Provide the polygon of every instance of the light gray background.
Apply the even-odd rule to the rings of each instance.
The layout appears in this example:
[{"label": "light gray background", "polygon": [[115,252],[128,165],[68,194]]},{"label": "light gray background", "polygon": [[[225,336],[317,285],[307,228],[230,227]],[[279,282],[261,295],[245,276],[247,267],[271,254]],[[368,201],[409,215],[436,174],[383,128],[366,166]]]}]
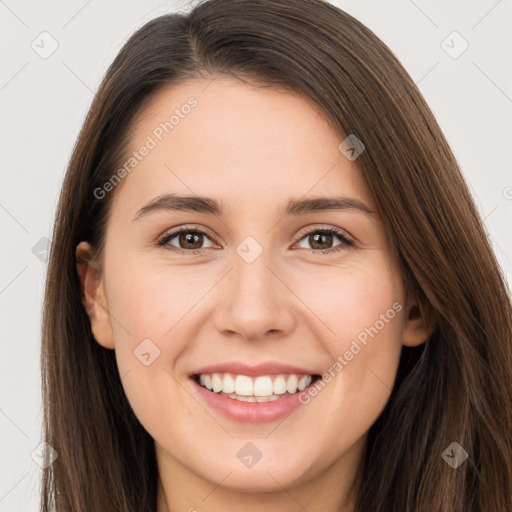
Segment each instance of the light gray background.
[{"label": "light gray background", "polygon": [[[52,1],[0,0],[1,67],[0,72],[0,131],[2,140],[0,206],[2,257],[0,269],[0,324],[2,331],[0,366],[0,512],[37,511],[39,503],[39,467],[31,455],[40,443],[41,413],[39,363],[41,305],[46,266],[31,250],[43,237],[50,238],[57,199],[69,156],[88,107],[108,65],[132,32],[153,17],[186,5],[186,1]],[[393,50],[418,85],[439,121],[468,180],[509,283],[512,270],[512,243],[509,235],[512,222],[512,176],[510,170],[512,155],[512,69],[511,0],[432,1],[420,0],[342,0],[333,2],[366,24]],[[48,50],[50,41],[41,39],[43,30],[58,42],[58,49],[45,60],[30,47],[32,43]],[[470,45],[456,60],[446,53],[441,44],[453,54],[461,49],[463,42],[453,35],[445,39],[456,30]]]}]

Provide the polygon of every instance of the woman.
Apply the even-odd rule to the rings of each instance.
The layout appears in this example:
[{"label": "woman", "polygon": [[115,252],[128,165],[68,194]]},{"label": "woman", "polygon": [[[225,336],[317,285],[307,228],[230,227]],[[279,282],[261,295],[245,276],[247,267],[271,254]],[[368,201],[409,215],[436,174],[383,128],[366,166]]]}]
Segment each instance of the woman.
[{"label": "woman", "polygon": [[92,104],[69,165],[58,208],[46,289],[42,359],[46,439],[59,456],[44,473],[42,510],[75,511],[276,510],[404,512],[512,510],[512,318],[508,292],[478,214],[452,152],[418,89],[390,51],[370,30],[344,12],[319,0],[210,0],[186,15],[164,15],[146,24],[130,38],[109,69]]}]

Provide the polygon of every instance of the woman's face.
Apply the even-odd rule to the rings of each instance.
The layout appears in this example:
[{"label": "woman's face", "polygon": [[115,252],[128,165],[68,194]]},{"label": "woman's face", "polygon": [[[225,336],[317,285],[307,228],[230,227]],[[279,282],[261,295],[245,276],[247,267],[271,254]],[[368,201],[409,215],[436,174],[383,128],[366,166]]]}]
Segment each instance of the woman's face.
[{"label": "woman's face", "polygon": [[[311,102],[296,94],[250,86],[226,77],[212,81],[200,80],[169,87],[153,97],[136,123],[130,143],[134,156],[115,193],[107,228],[101,280],[82,278],[87,297],[98,305],[90,312],[93,332],[101,346],[114,348],[124,389],[137,418],[155,440],[160,471],[175,476],[175,482],[208,482],[205,493],[222,480],[221,488],[249,492],[299,488],[334,471],[351,473],[362,454],[367,431],[384,408],[393,386],[402,343],[406,343],[409,325],[402,281],[374,201],[353,155],[338,149],[344,139]],[[325,208],[326,199],[336,200],[338,207]],[[326,378],[307,385],[316,374]],[[80,245],[76,254],[87,251],[87,244]],[[235,391],[243,400],[227,396]],[[114,193],[107,184],[105,194]]]}]

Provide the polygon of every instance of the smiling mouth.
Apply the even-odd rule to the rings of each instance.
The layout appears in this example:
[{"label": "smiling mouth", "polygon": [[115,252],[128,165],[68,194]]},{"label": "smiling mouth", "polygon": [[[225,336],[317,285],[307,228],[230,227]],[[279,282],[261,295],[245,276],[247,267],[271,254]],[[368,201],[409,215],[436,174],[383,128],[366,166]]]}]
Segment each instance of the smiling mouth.
[{"label": "smiling mouth", "polygon": [[197,374],[190,376],[198,385],[211,392],[229,398],[240,401],[249,402],[265,402],[278,400],[298,393],[321,378],[318,374],[311,375],[307,374],[288,374],[266,375],[256,376],[238,375],[231,373],[218,372],[218,373]]}]

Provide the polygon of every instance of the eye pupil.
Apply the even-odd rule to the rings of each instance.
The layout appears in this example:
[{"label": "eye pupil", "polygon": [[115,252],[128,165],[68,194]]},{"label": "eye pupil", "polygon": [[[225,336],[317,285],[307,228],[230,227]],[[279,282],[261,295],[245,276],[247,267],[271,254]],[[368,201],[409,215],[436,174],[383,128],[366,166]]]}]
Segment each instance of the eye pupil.
[{"label": "eye pupil", "polygon": [[[201,239],[202,235],[198,233],[194,233],[189,232],[182,234],[179,237],[180,247],[183,248],[188,248],[197,249],[201,248],[201,244],[202,240]],[[192,247],[183,247],[183,244],[190,244],[188,243],[192,244]],[[194,238],[196,239],[195,242],[195,246],[194,243]]]},{"label": "eye pupil", "polygon": [[316,233],[310,236],[310,243],[312,248],[317,249],[327,249],[331,247],[327,247],[323,246],[320,244],[322,243],[318,244],[319,237],[326,238],[332,243],[332,234],[325,233],[319,234],[320,233]]}]

